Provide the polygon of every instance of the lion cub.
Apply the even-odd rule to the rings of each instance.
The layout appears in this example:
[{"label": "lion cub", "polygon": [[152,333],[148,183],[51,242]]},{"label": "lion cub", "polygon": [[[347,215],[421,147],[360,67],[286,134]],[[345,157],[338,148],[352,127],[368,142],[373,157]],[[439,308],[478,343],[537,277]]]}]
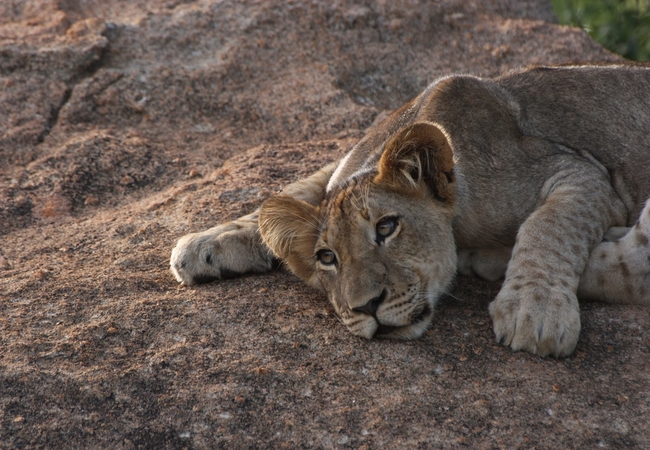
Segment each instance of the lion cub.
[{"label": "lion cub", "polygon": [[351,332],[362,337],[417,338],[427,329],[433,317],[435,303],[448,289],[457,271],[494,280],[505,277],[502,288],[489,308],[497,341],[512,348],[542,355],[567,356],[574,350],[581,329],[577,296],[605,301],[650,304],[650,179],[650,66],[618,65],[535,67],[492,79],[463,76],[442,77],[372,130],[339,163],[330,165],[310,177],[288,186],[281,194],[265,201],[257,212],[206,231],[182,237],[172,252],[170,268],[179,282],[191,284],[273,269],[279,260],[309,284],[325,291],[338,315]]}]

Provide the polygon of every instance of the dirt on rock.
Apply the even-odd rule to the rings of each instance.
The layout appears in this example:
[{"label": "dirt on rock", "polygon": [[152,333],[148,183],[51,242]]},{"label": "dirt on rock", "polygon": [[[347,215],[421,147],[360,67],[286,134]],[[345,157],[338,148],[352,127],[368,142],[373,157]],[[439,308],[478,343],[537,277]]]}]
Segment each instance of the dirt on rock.
[{"label": "dirt on rock", "polygon": [[169,270],[169,253],[179,237],[252,211],[279,188],[342,156],[376,120],[408,100],[438,76],[456,72],[493,76],[523,65],[618,59],[579,30],[558,26],[549,2],[541,0],[338,1],[139,0],[5,0],[0,3],[0,448],[596,448],[650,448],[650,310],[641,307],[583,304],[581,337],[575,354],[563,360],[544,359],[495,345],[487,308],[500,285],[459,277],[451,296],[441,300],[434,325],[421,340],[409,342],[364,341],[346,331],[323,296],[310,289],[285,270],[193,287],[178,286]]}]

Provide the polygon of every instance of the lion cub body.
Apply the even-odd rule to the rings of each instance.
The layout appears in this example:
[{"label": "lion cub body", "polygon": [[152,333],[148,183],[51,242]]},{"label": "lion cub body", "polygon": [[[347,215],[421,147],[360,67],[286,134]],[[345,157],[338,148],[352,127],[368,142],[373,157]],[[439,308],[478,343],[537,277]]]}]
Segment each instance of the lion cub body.
[{"label": "lion cub body", "polygon": [[[178,280],[188,284],[229,274],[271,269],[276,256],[307,282],[326,291],[339,316],[353,333],[369,338],[375,336],[411,338],[419,336],[432,320],[434,304],[449,286],[456,270],[494,279],[505,276],[502,289],[490,308],[497,340],[514,349],[559,356],[571,354],[577,342],[580,326],[577,295],[613,302],[650,303],[650,206],[643,207],[650,194],[650,69],[645,66],[611,65],[605,66],[541,67],[519,71],[491,80],[467,76],[451,76],[439,80],[368,133],[342,161],[288,187],[280,196],[267,200],[257,213],[228,224],[182,238],[172,253],[171,267]],[[611,227],[626,227],[617,242],[602,242]]]}]

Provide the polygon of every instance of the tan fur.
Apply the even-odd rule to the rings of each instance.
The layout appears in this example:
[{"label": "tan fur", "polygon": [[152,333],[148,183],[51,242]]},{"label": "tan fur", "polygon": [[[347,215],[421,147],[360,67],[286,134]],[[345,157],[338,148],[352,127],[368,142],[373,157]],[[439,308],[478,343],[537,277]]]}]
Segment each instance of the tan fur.
[{"label": "tan fur", "polygon": [[650,199],[644,208],[638,221],[624,236],[613,242],[602,242],[593,250],[584,273],[581,277],[578,292],[580,297],[612,303],[643,304],[650,304]]},{"label": "tan fur", "polygon": [[188,284],[239,273],[271,269],[276,255],[309,284],[324,290],[347,328],[361,337],[416,338],[424,332],[432,319],[435,303],[448,287],[456,270],[494,280],[505,276],[501,290],[489,308],[497,340],[513,349],[564,357],[574,350],[581,328],[577,296],[607,301],[650,304],[650,200],[650,100],[650,69],[644,65],[536,67],[491,80],[456,75],[433,82],[423,93],[369,132],[337,166],[330,166],[311,177],[289,186],[282,195],[265,201],[258,213],[180,240],[172,254],[171,267],[178,280]]}]

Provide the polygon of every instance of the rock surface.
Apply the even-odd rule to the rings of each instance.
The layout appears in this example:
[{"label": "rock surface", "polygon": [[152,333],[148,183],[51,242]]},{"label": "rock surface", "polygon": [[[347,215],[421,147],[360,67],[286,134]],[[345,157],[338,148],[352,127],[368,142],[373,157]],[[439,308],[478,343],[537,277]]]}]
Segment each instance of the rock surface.
[{"label": "rock surface", "polygon": [[595,448],[650,448],[650,312],[647,308],[583,305],[583,330],[575,355],[562,360],[544,359],[496,346],[486,308],[500,286],[459,277],[452,296],[441,301],[434,327],[420,340],[412,342],[362,341],[345,331],[324,298],[284,271],[189,288],[178,286],[167,268],[170,251],[178,237],[251,211],[276,190],[344,154],[375,120],[410,98],[438,76],[457,71],[491,76],[522,65],[617,59],[578,30],[556,25],[549,1],[535,0],[351,1],[121,0],[4,0],[0,10],[0,448],[453,448]]}]

